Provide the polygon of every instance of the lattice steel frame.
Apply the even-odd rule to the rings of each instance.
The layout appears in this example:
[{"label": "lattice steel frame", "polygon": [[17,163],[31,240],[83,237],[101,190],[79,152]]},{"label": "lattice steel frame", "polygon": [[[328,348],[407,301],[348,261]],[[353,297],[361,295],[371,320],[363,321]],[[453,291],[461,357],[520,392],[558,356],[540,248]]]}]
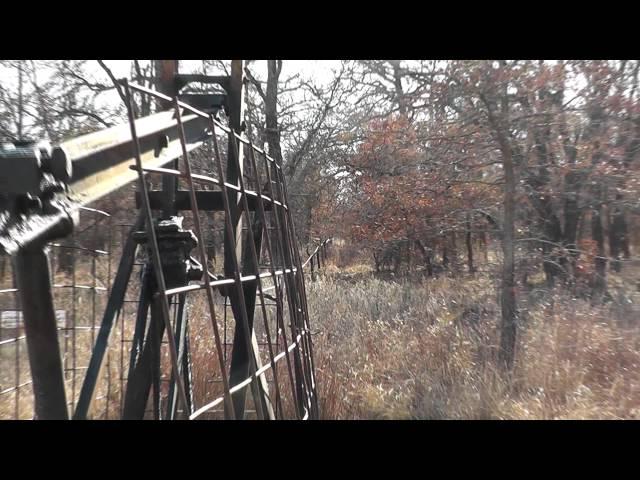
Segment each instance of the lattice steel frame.
[{"label": "lattice steel frame", "polygon": [[[142,209],[124,244],[118,268],[113,281],[97,337],[92,337],[93,350],[77,403],[73,391],[71,404],[74,420],[87,418],[114,325],[122,311],[135,260],[136,249],[134,233],[144,228],[150,258],[147,262],[146,287],[152,317],[147,323],[146,306],[139,305],[138,315],[146,324],[132,341],[130,373],[134,371],[137,358],[143,358],[145,344],[157,349],[153,370],[127,379],[127,393],[137,389],[141,392],[136,408],[123,408],[126,418],[143,418],[150,387],[153,391],[154,418],[161,418],[159,406],[160,355],[163,331],[166,331],[170,362],[170,401],[165,418],[199,418],[219,405],[223,404],[225,418],[245,418],[246,391],[251,388],[255,413],[259,419],[285,418],[282,402],[283,388],[289,388],[295,405],[295,419],[319,419],[317,390],[303,270],[281,165],[253,144],[249,134],[241,136],[243,61],[232,61],[231,76],[225,79],[230,127],[223,126],[211,112],[207,113],[179,100],[177,89],[168,95],[123,81],[121,85],[127,100],[130,140],[106,149],[89,144],[89,153],[82,151],[80,139],[68,149],[77,162],[93,156],[111,160],[118,178],[113,180],[103,171],[86,168],[75,184],[90,185],[84,200],[90,201],[126,183],[130,178],[123,173],[124,160],[133,151],[134,165],[126,165],[136,173]],[[52,237],[41,235],[45,223],[49,231],[81,206],[72,202],[62,202],[61,212],[42,217],[38,228],[6,229],[1,238],[5,252],[12,253],[20,285],[12,292],[21,294],[34,384],[36,418],[68,418],[64,381],[53,308],[48,262],[43,241]],[[188,293],[205,290],[224,394],[200,406],[194,405],[190,384],[187,302]],[[186,183],[199,261],[204,270],[204,281],[168,288],[158,235],[158,221],[168,219],[177,212],[176,201],[180,179]],[[210,272],[198,205],[199,198],[205,198],[202,190],[196,190],[195,184],[215,186],[221,194],[207,190],[208,198],[221,200],[224,217],[224,279]],[[148,95],[172,108],[175,127],[171,127],[167,116],[155,115],[162,120],[164,129],[149,130],[150,120],[136,119],[133,104],[133,94]],[[236,323],[230,366],[226,364],[214,301],[214,290],[221,292],[229,302]],[[206,142],[210,145],[209,161],[216,177],[192,173],[189,152]],[[148,175],[162,175],[164,208],[160,218],[155,218],[146,179]],[[256,301],[260,307],[266,336],[268,362],[263,365],[254,328]],[[274,336],[269,326],[266,298],[271,299],[276,309],[277,328]],[[149,145],[156,137],[155,132],[169,132],[151,161]],[[228,143],[225,173],[217,135],[226,135]],[[286,359],[288,387],[279,379],[277,363]],[[244,179],[245,149],[249,168],[249,178],[257,190],[248,190]],[[268,211],[275,226],[275,235],[266,234]],[[246,230],[248,241],[242,241],[242,214],[248,219]],[[268,181],[262,189],[258,165],[264,168]],[[310,258],[317,257],[318,264],[326,246],[324,242]],[[206,128],[204,138],[196,138],[193,133],[203,124]],[[266,373],[272,369],[274,392],[270,392]],[[15,231],[28,231],[27,237],[14,242]],[[261,260],[267,260],[267,271],[260,273]],[[186,133],[185,114],[189,117],[189,134]],[[174,303],[175,320],[171,323],[171,307]],[[267,278],[274,282],[272,286],[262,285]],[[181,80],[174,69],[175,86]],[[39,366],[46,366],[46,372],[37,371]],[[33,295],[28,306],[23,300]],[[263,249],[269,258],[261,259]],[[274,297],[265,294],[274,289]],[[173,168],[163,168],[170,161]]]}]

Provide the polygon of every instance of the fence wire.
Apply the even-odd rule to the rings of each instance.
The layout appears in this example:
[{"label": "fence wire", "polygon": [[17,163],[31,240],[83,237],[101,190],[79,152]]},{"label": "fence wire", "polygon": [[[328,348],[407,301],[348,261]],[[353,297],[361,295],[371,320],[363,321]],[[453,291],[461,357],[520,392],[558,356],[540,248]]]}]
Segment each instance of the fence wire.
[{"label": "fence wire", "polygon": [[[304,269],[313,277],[326,260],[329,242],[323,241],[302,264],[282,170],[278,163],[253,144],[249,135],[238,135],[210,115],[144,87],[124,83],[129,109],[129,121],[136,160],[138,202],[141,210],[137,222],[131,220],[131,183],[91,207],[81,207],[79,224],[71,236],[48,245],[53,281],[53,293],[68,405],[72,417],[85,402],[87,411],[81,418],[123,419],[137,408],[143,407],[142,419],[215,419],[244,418],[273,419],[319,417],[312,342],[306,299]],[[19,293],[9,257],[0,258],[0,419],[29,419],[34,417],[32,384]],[[177,286],[166,278],[166,253],[161,245],[158,213],[153,211],[149,194],[168,177],[175,178],[177,188],[186,187],[190,209],[178,213],[184,217],[183,229],[194,234],[197,241],[192,258],[202,266],[203,278]],[[182,158],[162,168],[145,168],[141,161],[132,103],[134,94],[172,101],[182,144]],[[146,232],[146,243],[137,246],[130,261],[131,272],[113,327],[109,330],[103,356],[96,355],[97,338],[115,285],[114,279],[127,259],[127,246],[135,232]],[[201,147],[188,152],[182,121],[184,113],[208,118],[210,135]],[[197,208],[200,191],[221,192],[222,209],[214,211]],[[228,182],[229,163],[244,157],[244,173]],[[147,376],[146,346],[151,345],[153,372]],[[249,355],[248,365],[237,367],[241,351]],[[90,389],[87,372],[95,370],[95,381]],[[135,396],[137,389],[147,395],[143,401]],[[143,291],[150,284],[156,295]]]}]

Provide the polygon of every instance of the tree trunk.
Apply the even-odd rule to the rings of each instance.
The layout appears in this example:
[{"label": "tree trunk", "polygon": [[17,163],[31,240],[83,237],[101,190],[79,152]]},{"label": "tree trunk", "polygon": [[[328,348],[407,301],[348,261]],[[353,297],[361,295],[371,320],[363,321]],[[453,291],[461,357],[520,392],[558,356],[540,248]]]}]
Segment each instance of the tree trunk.
[{"label": "tree trunk", "polygon": [[[616,204],[612,228],[612,232],[616,237],[616,243],[618,254],[622,253],[625,259],[630,259],[630,253],[628,227],[625,213],[624,198],[623,192],[626,182],[626,178],[624,175],[616,192]],[[628,172],[632,163],[640,151],[640,120],[636,117],[630,126],[633,133],[631,139],[626,146],[624,155],[621,167],[623,172]],[[636,88],[638,79],[638,72],[640,68],[640,61],[635,68],[633,91]],[[620,267],[620,263],[616,262],[618,270]]]},{"label": "tree trunk", "polygon": [[447,245],[445,236],[442,239],[443,242],[442,247],[442,265],[445,270],[447,270],[449,266],[449,261]]},{"label": "tree trunk", "polygon": [[374,249],[372,253],[374,261],[376,274],[380,272],[380,265],[381,260],[379,256],[379,252],[378,252]]},{"label": "tree trunk", "polygon": [[[282,165],[282,157],[280,139],[280,134],[278,124],[278,114],[277,110],[278,88],[279,78],[282,67],[282,60],[267,60],[267,67],[268,74],[267,78],[266,91],[263,98],[265,109],[265,137],[268,147],[269,155],[277,161],[279,165]],[[274,262],[277,266],[282,264],[282,259],[280,250],[276,248],[273,253],[274,255]],[[272,245],[278,245],[277,238],[277,232],[272,229]],[[268,191],[272,190],[269,185]]]},{"label": "tree trunk", "polygon": [[431,277],[433,276],[433,269],[431,259],[431,251],[425,248],[420,240],[416,240],[415,244],[420,251],[423,257],[428,276]]},{"label": "tree trunk", "polygon": [[530,201],[534,208],[537,215],[537,221],[542,235],[543,267],[548,288],[554,287],[556,277],[562,276],[565,270],[561,267],[567,263],[563,254],[558,254],[557,246],[563,241],[562,225],[554,210],[551,197],[548,192],[551,179],[548,166],[552,164],[553,159],[548,146],[550,142],[551,132],[550,127],[551,119],[550,115],[545,115],[544,126],[534,128],[535,145],[533,150],[537,161],[536,168],[529,168],[530,172],[527,177],[527,183],[531,188],[529,196]]},{"label": "tree trunk", "polygon": [[268,72],[266,90],[264,102],[265,102],[265,134],[269,149],[269,155],[282,164],[282,158],[280,140],[280,134],[278,126],[277,109],[278,87],[279,78],[282,67],[282,60],[267,60],[267,66]]},{"label": "tree trunk", "polygon": [[402,84],[402,77],[400,65],[400,61],[396,60],[388,61],[392,65],[394,85],[396,96],[396,100],[398,104],[400,114],[403,116],[407,116],[407,110],[406,99]]},{"label": "tree trunk", "polygon": [[502,244],[503,260],[501,286],[501,327],[499,361],[506,371],[510,372],[514,364],[517,335],[517,310],[515,288],[515,257],[514,248],[515,226],[515,194],[516,184],[513,152],[507,131],[508,105],[505,91],[501,103],[501,118],[496,120],[489,105],[489,119],[494,129],[500,148],[504,173]]},{"label": "tree trunk", "polygon": [[18,61],[18,113],[17,136],[18,140],[23,140],[23,117],[24,113],[23,102],[23,61]]},{"label": "tree trunk", "polygon": [[624,250],[623,246],[626,240],[627,232],[627,227],[622,208],[615,205],[610,210],[610,218],[611,222],[609,230],[609,238],[610,256],[612,259],[611,266],[615,272],[619,272],[621,267],[620,257],[623,250]]},{"label": "tree trunk", "polygon": [[482,247],[484,260],[485,263],[488,263],[488,236],[486,231],[482,231],[480,234],[480,243]]},{"label": "tree trunk", "polygon": [[[155,70],[157,75],[156,80],[156,88],[159,92],[169,96],[175,95],[176,93],[174,77],[178,72],[178,60],[155,60]],[[157,99],[157,111],[161,111],[172,107],[172,102],[160,99]]]},{"label": "tree trunk", "polygon": [[[565,160],[570,169],[564,178],[564,214],[563,243],[565,248],[570,250],[567,259],[569,264],[570,272],[573,276],[575,263],[578,257],[578,229],[582,212],[580,210],[578,204],[578,200],[585,173],[576,170],[577,146],[571,141],[568,130],[566,114],[563,110],[559,118],[559,129],[562,140]],[[558,93],[559,106],[562,106],[563,100],[564,90]],[[575,141],[577,144],[577,137]]]},{"label": "tree trunk", "polygon": [[450,257],[452,269],[456,274],[458,271],[458,259],[457,240],[456,231],[452,229],[451,236],[451,240]]},{"label": "tree trunk", "polygon": [[475,272],[475,268],[473,262],[473,248],[471,228],[471,217],[469,213],[467,213],[466,220],[466,243],[467,251],[468,267],[469,273],[473,274]]},{"label": "tree trunk", "polygon": [[595,267],[595,276],[593,280],[592,291],[592,297],[596,302],[601,300],[606,290],[606,266],[607,262],[606,257],[604,237],[604,232],[602,224],[602,205],[598,197],[598,205],[593,208],[592,213],[592,239],[596,242],[597,248],[597,253],[594,261]]},{"label": "tree trunk", "polygon": [[569,172],[565,177],[565,188],[564,194],[565,198],[564,207],[564,214],[565,218],[564,225],[564,243],[566,247],[571,250],[571,257],[577,257],[577,238],[580,213],[578,206],[578,200],[579,181],[582,176],[575,172]]},{"label": "tree trunk", "polygon": [[514,273],[514,231],[515,209],[515,183],[514,168],[510,149],[506,148],[503,152],[503,164],[505,175],[505,188],[503,202],[504,213],[502,246],[503,254],[501,309],[502,325],[501,324],[500,355],[501,361],[509,370],[513,366],[517,331],[516,317],[517,313],[516,306]]}]

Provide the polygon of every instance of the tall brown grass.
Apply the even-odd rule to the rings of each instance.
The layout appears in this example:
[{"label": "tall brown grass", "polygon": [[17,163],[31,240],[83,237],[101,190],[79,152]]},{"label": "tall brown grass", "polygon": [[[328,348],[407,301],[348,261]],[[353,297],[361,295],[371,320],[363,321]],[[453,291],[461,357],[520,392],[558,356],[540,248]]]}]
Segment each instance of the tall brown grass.
[{"label": "tall brown grass", "polygon": [[[521,325],[515,369],[508,379],[498,370],[496,362],[497,329],[499,312],[495,277],[487,274],[454,278],[376,278],[364,264],[345,269],[330,266],[318,280],[307,284],[321,410],[323,419],[545,419],[638,418],[640,414],[640,328],[637,293],[633,293],[619,278],[611,277],[612,301],[604,305],[592,305],[588,300],[576,299],[561,289],[551,292],[520,292]],[[222,394],[210,321],[204,301],[194,301],[189,313],[196,402],[199,406]],[[92,418],[118,418],[121,398],[119,363],[120,330],[117,326],[112,337],[111,380],[108,389],[104,369],[98,386]],[[89,334],[84,330],[77,338],[77,367],[86,366],[91,348]],[[3,385],[13,385],[14,351],[4,346],[2,362]],[[93,306],[89,294],[77,295],[77,316],[86,323]],[[20,418],[32,418],[32,391],[26,386],[20,397]],[[0,418],[14,418],[14,396],[10,394],[0,400]],[[21,382],[28,380],[28,362],[24,344],[21,351]],[[283,396],[289,391],[283,362],[278,369]],[[56,298],[61,308],[70,309],[70,293],[65,291]],[[131,338],[132,323],[130,317],[123,338]],[[99,319],[106,296],[101,294],[97,309]],[[81,369],[76,376],[76,396],[83,376]],[[79,272],[79,281],[88,282],[88,272]],[[202,418],[222,418],[220,412]],[[228,337],[232,336],[232,323],[228,324]],[[129,353],[124,358],[125,373]],[[135,288],[128,297],[136,298]]]},{"label": "tall brown grass", "polygon": [[316,360],[324,418],[347,419],[606,419],[637,418],[640,413],[640,330],[633,297],[624,297],[603,306],[593,306],[586,300],[573,299],[567,292],[559,290],[542,295],[521,295],[521,331],[515,368],[509,379],[498,370],[496,359],[498,311],[494,282],[487,277],[419,280],[383,280],[364,274],[358,281],[329,275],[308,286],[310,311],[315,326],[321,330],[315,341]]}]

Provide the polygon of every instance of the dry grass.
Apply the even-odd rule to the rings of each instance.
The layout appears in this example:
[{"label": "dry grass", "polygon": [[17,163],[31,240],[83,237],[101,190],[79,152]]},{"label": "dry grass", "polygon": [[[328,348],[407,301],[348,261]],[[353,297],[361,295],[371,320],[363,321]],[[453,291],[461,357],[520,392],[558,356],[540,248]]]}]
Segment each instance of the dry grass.
[{"label": "dry grass", "polygon": [[521,295],[520,305],[524,311],[516,365],[511,379],[506,379],[497,371],[495,359],[499,313],[495,296],[495,285],[486,278],[385,281],[370,276],[356,281],[327,276],[309,286],[309,303],[314,325],[323,332],[315,338],[315,348],[324,418],[353,419],[597,419],[637,418],[640,413],[640,328],[625,321],[639,314],[625,296],[626,306],[616,302],[598,308],[583,300],[575,300],[559,290],[527,305],[527,295]]},{"label": "dry grass", "polygon": [[[67,288],[75,282],[69,273],[56,272],[52,282],[59,287],[53,289],[55,309],[65,311],[67,323],[59,326],[58,338],[65,375],[66,397],[69,405],[78,399],[87,366],[91,357],[93,343],[97,335],[107,299],[107,290],[75,289]],[[33,395],[26,340],[23,338],[16,342],[6,343],[0,346],[0,392],[7,392],[0,395],[0,419],[33,419]],[[129,339],[132,335],[130,324],[123,330],[116,324],[110,339],[110,346],[104,361],[95,390],[93,407],[89,417],[96,419],[114,418],[118,415],[121,390],[119,356],[122,338]],[[94,276],[91,264],[86,261],[77,261],[75,281],[76,285],[107,287],[108,267],[104,259],[96,263]],[[25,334],[24,329],[3,329],[0,336],[5,342]],[[13,294],[0,295],[0,308],[14,309]],[[2,280],[4,287],[9,289],[11,276],[7,274]],[[137,288],[130,288],[130,298],[137,298]],[[20,384],[18,395],[13,388]],[[126,366],[128,362],[128,355],[123,358]]]},{"label": "dry grass", "polygon": [[[70,405],[73,397],[77,401],[87,365],[91,356],[92,340],[91,329],[95,301],[95,327],[99,326],[106,303],[106,292],[101,292],[94,297],[92,290],[74,290],[67,288],[59,288],[54,291],[56,309],[65,311],[72,327],[74,318],[77,329],[58,332],[64,368],[68,370],[65,376],[67,399]],[[123,327],[121,315],[112,331],[108,350],[96,387],[95,397],[89,417],[94,419],[119,418],[122,399],[126,385],[126,377],[128,369],[130,341],[133,337],[136,303],[127,303]],[[201,406],[222,395],[223,390],[208,307],[203,294],[190,296],[189,322],[195,405]],[[33,397],[26,341],[0,344],[0,419],[29,419],[33,417]],[[289,394],[287,373],[284,360],[277,366],[283,407],[288,413],[294,407]],[[76,272],[76,282],[80,285],[91,285],[93,278],[90,270],[85,265]],[[224,299],[216,294],[215,300],[219,328],[223,332]],[[226,341],[232,343],[234,328],[230,307],[227,312]],[[163,349],[162,369],[167,379],[170,371],[169,351],[166,345]],[[138,298],[139,290],[137,283],[132,281],[126,296],[130,302]],[[22,329],[5,330],[0,333],[5,341],[25,333]],[[256,328],[259,341],[265,341],[261,315],[256,313]],[[73,280],[66,274],[56,274],[54,281],[60,285],[70,285]],[[221,407],[201,417],[208,419],[222,418]],[[270,327],[273,332],[275,319],[273,309],[268,309]],[[13,308],[13,297],[5,294],[6,308]],[[262,357],[263,363],[270,361],[265,348]],[[162,385],[164,397],[168,392],[168,382]],[[21,385],[18,397],[13,389],[15,385]],[[252,408],[251,394],[248,394],[248,409]],[[273,380],[273,371],[266,373],[269,380]],[[227,354],[230,360],[231,348],[229,344]],[[75,318],[72,314],[75,303]]]},{"label": "dry grass", "polygon": [[[516,364],[512,377],[506,380],[497,370],[495,360],[499,311],[497,305],[495,276],[424,279],[382,279],[374,277],[367,266],[360,264],[338,268],[330,264],[319,280],[308,284],[308,301],[314,334],[314,347],[322,413],[324,419],[526,419],[639,418],[640,412],[640,330],[637,297],[620,278],[611,277],[609,288],[614,300],[604,306],[592,306],[588,301],[572,299],[565,291],[520,293],[519,302],[523,315]],[[192,303],[190,326],[194,363],[196,405],[201,405],[221,394],[221,385],[211,382],[219,376],[208,311],[202,301]],[[94,418],[117,417],[120,401],[119,362],[120,331],[114,330],[110,385],[105,382],[106,368],[101,375]],[[2,352],[2,388],[12,385],[15,350],[5,345]],[[87,364],[90,348],[88,333],[81,333],[76,346],[79,367]],[[81,294],[76,297],[78,318],[89,318],[93,305],[89,294]],[[20,418],[32,418],[30,387],[25,387],[20,398]],[[0,398],[0,418],[14,418],[13,393]],[[20,382],[28,381],[28,363],[24,344],[19,352],[22,366]],[[68,291],[57,295],[58,304],[69,311],[72,300]],[[78,282],[90,282],[89,272],[79,270]],[[98,314],[104,307],[104,295],[99,295]],[[80,370],[76,382],[76,396],[83,376]],[[130,321],[124,338],[131,338]],[[69,279],[57,278],[55,283],[65,283]],[[68,392],[73,387],[67,378]],[[124,357],[125,370],[129,354]],[[278,371],[285,373],[284,363]]]}]

